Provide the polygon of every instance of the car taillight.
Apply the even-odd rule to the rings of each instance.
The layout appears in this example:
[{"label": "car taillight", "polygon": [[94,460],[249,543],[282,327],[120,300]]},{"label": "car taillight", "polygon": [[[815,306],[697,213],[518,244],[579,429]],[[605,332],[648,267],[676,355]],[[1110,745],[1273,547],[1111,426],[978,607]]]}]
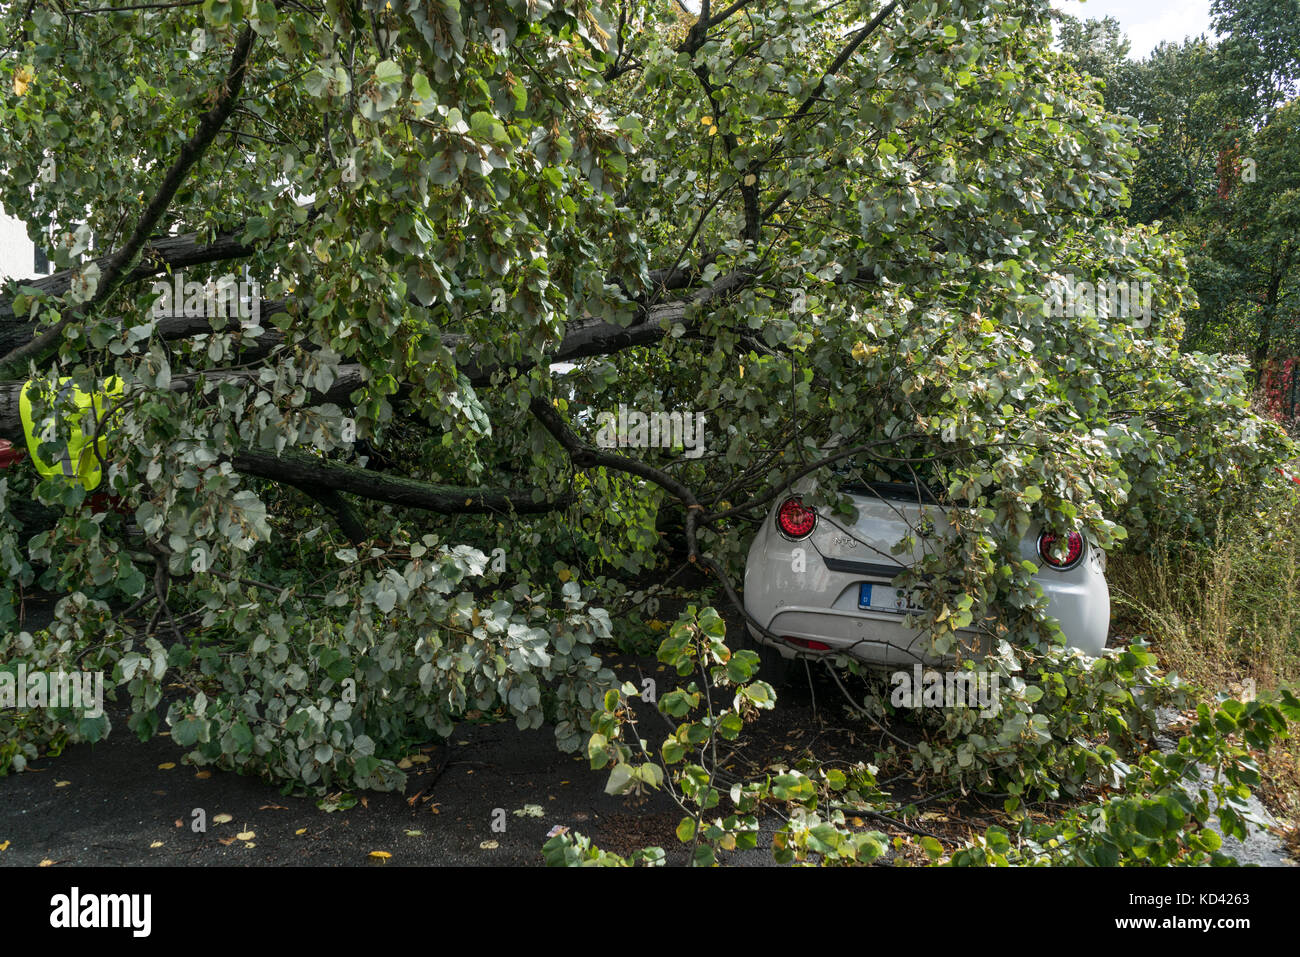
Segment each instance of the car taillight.
[{"label": "car taillight", "polygon": [[777,512],[777,524],[781,531],[790,538],[803,538],[812,532],[816,523],[816,512],[811,508],[805,507],[799,497],[791,497],[784,501]]},{"label": "car taillight", "polygon": [[821,651],[829,651],[831,647],[827,644],[819,641],[789,636],[781,636],[783,641],[808,650]]},{"label": "car taillight", "polygon": [[1047,533],[1040,535],[1038,542],[1038,550],[1041,557],[1049,566],[1057,570],[1067,570],[1077,565],[1083,553],[1083,538],[1078,532],[1069,532],[1066,542],[1067,547],[1064,559],[1057,557],[1058,536]]},{"label": "car taillight", "polygon": [[18,449],[15,449],[10,441],[5,439],[0,439],[0,469],[8,468],[21,461],[25,457],[25,453]]}]

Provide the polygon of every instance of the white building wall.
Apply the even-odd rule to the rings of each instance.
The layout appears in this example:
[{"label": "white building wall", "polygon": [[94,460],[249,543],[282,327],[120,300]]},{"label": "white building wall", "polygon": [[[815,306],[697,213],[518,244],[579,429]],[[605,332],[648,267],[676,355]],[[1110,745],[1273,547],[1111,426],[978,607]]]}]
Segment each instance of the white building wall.
[{"label": "white building wall", "polygon": [[28,238],[24,224],[0,210],[0,282],[12,279],[29,279],[38,275],[35,269],[35,246]]}]

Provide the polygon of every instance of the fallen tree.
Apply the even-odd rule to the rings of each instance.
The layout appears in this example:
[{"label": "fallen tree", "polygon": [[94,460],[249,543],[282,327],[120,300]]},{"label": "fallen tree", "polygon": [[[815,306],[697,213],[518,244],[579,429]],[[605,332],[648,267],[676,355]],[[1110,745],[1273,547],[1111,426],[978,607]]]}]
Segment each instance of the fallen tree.
[{"label": "fallen tree", "polygon": [[[462,0],[143,5],[128,14],[36,2],[1,12],[0,199],[60,267],[52,277],[10,283],[0,295],[0,437],[25,442],[18,397],[33,382],[42,461],[58,461],[75,416],[56,396],[65,379],[90,394],[115,378],[122,396],[85,428],[118,512],[89,515],[81,483],[19,474],[0,481],[0,619],[9,630],[32,583],[73,593],[55,630],[96,645],[134,698],[136,731],[156,728],[162,673],[178,667],[197,692],[169,708],[173,737],[200,759],[307,782],[397,787],[400,748],[475,708],[504,707],[526,726],[551,719],[564,746],[578,745],[609,678],[593,649],[612,632],[600,603],[626,598],[625,578],[670,579],[660,515],[679,520],[685,556],[742,613],[738,584],[748,530],[794,480],[816,478],[809,502],[833,510],[843,476],[917,478],[959,503],[936,551],[922,622],[938,652],[957,648],[956,603],[996,610],[983,627],[1004,644],[1007,674],[1051,646],[1056,633],[1016,549],[1029,522],[1079,530],[1104,549],[1157,523],[1203,523],[1209,502],[1271,480],[1290,444],[1251,413],[1241,363],[1179,350],[1189,291],[1180,250],[1158,231],[1123,225],[1136,124],[1105,112],[1097,91],[1050,47],[1050,12],[1042,0],[701,4],[697,16],[670,4]],[[619,407],[703,415],[704,452],[600,444],[595,419]],[[157,282],[214,283],[236,275],[259,286],[246,314],[215,313],[200,299],[160,315]],[[1146,283],[1152,317],[1120,314],[1095,295],[1080,310],[1053,308],[1053,289],[1064,283]],[[1018,784],[1047,792],[1091,776],[1048,747]],[[1010,771],[984,753],[952,773],[1003,787]],[[369,680],[365,709],[339,704],[343,681]],[[12,502],[36,501],[53,526],[35,531]]]}]

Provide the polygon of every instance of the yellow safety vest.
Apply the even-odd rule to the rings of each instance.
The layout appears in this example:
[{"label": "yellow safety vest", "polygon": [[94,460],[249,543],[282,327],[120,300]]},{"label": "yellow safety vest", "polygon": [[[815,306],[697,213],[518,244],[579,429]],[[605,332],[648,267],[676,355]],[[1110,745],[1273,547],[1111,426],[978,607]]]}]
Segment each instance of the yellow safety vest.
[{"label": "yellow safety vest", "polygon": [[57,476],[78,480],[88,492],[100,484],[102,476],[95,450],[97,444],[101,458],[107,456],[107,438],[102,428],[98,443],[93,443],[88,438],[107,407],[107,400],[122,395],[123,383],[117,376],[109,378],[99,392],[87,393],[74,386],[70,378],[60,378],[54,404],[56,408],[63,406],[70,396],[76,410],[76,419],[71,425],[71,434],[62,456],[56,464],[47,463],[37,454],[41,441],[53,441],[55,422],[52,417],[44,419],[38,424],[33,421],[32,404],[29,392],[37,382],[30,380],[24,385],[20,395],[20,416],[31,458],[40,475],[45,478]]}]

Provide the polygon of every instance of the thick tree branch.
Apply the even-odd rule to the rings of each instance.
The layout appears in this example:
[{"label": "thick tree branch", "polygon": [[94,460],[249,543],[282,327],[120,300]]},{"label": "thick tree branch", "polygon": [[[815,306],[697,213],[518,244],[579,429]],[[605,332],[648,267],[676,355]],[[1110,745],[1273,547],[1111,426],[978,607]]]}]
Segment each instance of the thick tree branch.
[{"label": "thick tree branch", "polygon": [[544,399],[535,396],[530,402],[530,411],[565,450],[574,464],[583,468],[604,467],[639,476],[657,484],[682,502],[688,510],[702,508],[689,488],[667,473],[637,459],[597,449],[587,444],[573,431],[554,407]]},{"label": "thick tree branch", "polygon": [[[627,327],[591,318],[568,323],[563,341],[545,355],[546,361],[557,362],[616,353],[625,349],[657,342],[666,334],[664,323],[687,322],[688,308],[709,303],[741,288],[751,279],[748,271],[736,270],[695,293],[688,299],[642,309],[640,319]],[[0,437],[21,441],[22,433],[19,404],[23,380],[0,382]],[[365,370],[358,364],[340,365],[335,381],[328,391],[311,395],[311,404],[330,402],[346,406],[352,393],[366,384]],[[159,329],[165,338],[177,338],[237,328],[237,318],[216,324],[204,317],[173,317],[160,320]],[[173,391],[190,391],[201,380],[259,382],[261,369],[215,370],[175,375],[169,387]],[[459,366],[475,387],[490,384],[493,374],[511,368],[524,372],[534,364],[530,361],[507,365],[478,365],[479,352],[475,352]],[[251,341],[251,350],[266,350],[284,338],[278,330],[267,329],[263,337]],[[452,352],[466,343],[465,335],[449,333],[443,336],[443,344]],[[262,304],[263,316],[285,310],[285,301],[267,301]],[[678,270],[676,275],[663,277],[665,282],[679,282],[686,272]]]},{"label": "thick tree branch", "polygon": [[[209,243],[201,243],[199,233],[191,233],[152,239],[143,249],[140,262],[122,277],[121,284],[138,281],[165,272],[250,256],[258,247],[239,242],[239,232],[220,233]],[[64,295],[70,288],[79,270],[67,269],[42,277],[19,281],[16,286],[56,297]],[[25,325],[8,326],[18,321],[9,298],[0,302],[0,348],[6,348],[6,343]],[[106,273],[117,255],[116,251],[93,260],[102,274]]]},{"label": "thick tree branch", "polygon": [[876,16],[859,30],[835,58],[823,74],[818,83],[801,104],[791,118],[791,123],[807,115],[824,90],[827,80],[838,72],[868,38],[872,35],[899,4],[902,0],[891,0]]},{"label": "thick tree branch", "polygon": [[235,469],[243,474],[310,489],[315,496],[321,491],[345,492],[365,499],[447,514],[521,513],[534,514],[552,511],[567,506],[571,500],[571,494],[535,501],[532,492],[495,488],[454,486],[431,483],[385,473],[376,473],[351,465],[323,460],[297,450],[287,450],[278,456],[270,452],[242,451],[230,459]]},{"label": "thick tree branch", "polygon": [[[141,263],[123,282],[146,279],[166,270],[252,255],[257,248],[239,244],[233,231],[204,246],[197,245],[196,233],[158,241],[145,250],[150,262]],[[599,354],[652,342],[655,338],[649,325],[628,335],[629,328],[592,320],[569,324],[565,342],[557,351],[554,361]],[[165,342],[218,332],[235,332],[240,326],[239,320],[203,317],[170,316],[157,320],[156,334]],[[634,301],[652,301],[664,291],[682,289],[697,282],[703,270],[717,258],[712,252],[693,265],[650,270],[647,293],[633,297]],[[0,355],[30,342],[38,333],[37,322],[15,320],[11,302],[0,303]],[[22,284],[58,296],[68,290],[74,273],[70,270]],[[253,348],[241,356],[246,361],[285,341],[285,333],[269,327],[249,343]],[[669,305],[651,317],[646,309],[633,325],[638,327],[648,322],[680,318],[681,310]],[[289,310],[293,300],[261,300],[259,316],[264,319]],[[474,361],[465,366],[475,386],[488,383],[491,370],[479,372]],[[467,337],[457,333],[445,333],[442,342],[451,350],[465,342]],[[318,206],[310,216],[320,214]]]},{"label": "thick tree branch", "polygon": [[704,567],[716,576],[736,610],[760,632],[771,637],[775,637],[764,625],[749,614],[740,596],[722,567],[716,560],[700,551],[698,533],[703,509],[690,489],[669,474],[636,459],[592,448],[577,436],[552,405],[542,398],[534,397],[530,403],[530,411],[562,446],[574,464],[580,467],[604,467],[639,476],[657,484],[678,499],[685,508],[684,528],[690,562]]},{"label": "thick tree branch", "polygon": [[[546,361],[556,362],[616,353],[635,346],[652,344],[667,335],[663,323],[686,322],[688,305],[704,303],[740,287],[748,279],[746,274],[736,271],[697,293],[689,300],[663,304],[643,310],[643,319],[628,326],[592,319],[570,322],[566,327],[566,335],[559,345],[546,353]],[[0,382],[0,437],[18,440],[22,435],[19,402],[23,381]],[[345,364],[339,367],[334,384],[326,392],[312,394],[311,403],[333,402],[346,405],[351,393],[364,386],[366,379],[361,365]],[[230,320],[216,327],[206,318],[173,317],[159,322],[165,338],[179,338],[236,328],[239,320]],[[245,370],[214,370],[173,376],[171,391],[189,391],[201,380],[259,382],[261,371],[257,368]],[[507,365],[479,365],[477,350],[459,366],[475,387],[488,385],[495,373],[509,369],[525,371],[535,363],[528,360]],[[282,341],[283,335],[276,329],[267,329],[261,338],[250,341],[250,350],[266,350]],[[449,333],[442,337],[443,344],[452,351],[466,344],[467,336]],[[263,309],[283,310],[284,302],[267,302]]]},{"label": "thick tree branch", "polygon": [[[696,22],[676,49],[680,53],[694,54],[706,41],[709,30],[722,24],[734,14],[750,4],[754,0],[738,0],[719,13],[710,16],[710,3],[704,0],[700,8]],[[612,62],[603,75],[605,81],[610,82],[641,67],[641,62],[624,51],[622,32],[622,25],[620,21],[619,40],[619,49]]]},{"label": "thick tree branch", "polygon": [[369,532],[347,500],[336,490],[313,484],[299,486],[300,490],[317,502],[329,512],[353,545],[361,545],[370,538]]},{"label": "thick tree branch", "polygon": [[[679,322],[686,324],[690,307],[703,305],[737,291],[750,280],[750,273],[744,270],[735,270],[693,294],[690,298],[652,306],[640,306],[633,324],[625,326],[594,319],[573,321],[566,324],[564,338],[559,345],[545,354],[546,360],[552,362],[568,361],[598,355],[607,355],[640,345],[647,345],[659,341],[666,333],[664,326]],[[508,367],[497,365],[480,365],[477,357],[460,365],[474,386],[488,384],[495,372],[508,368],[524,371],[534,365],[532,361],[511,363]],[[446,334],[442,343],[453,350],[467,339],[462,334]],[[675,270],[665,279],[677,282],[687,275],[681,270]]]}]

